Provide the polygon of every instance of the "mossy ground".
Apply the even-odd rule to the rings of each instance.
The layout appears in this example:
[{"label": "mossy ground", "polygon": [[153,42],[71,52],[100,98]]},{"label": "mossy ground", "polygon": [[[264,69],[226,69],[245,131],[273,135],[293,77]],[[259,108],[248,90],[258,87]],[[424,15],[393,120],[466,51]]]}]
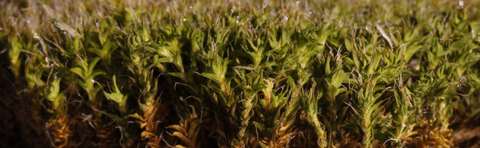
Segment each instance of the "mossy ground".
[{"label": "mossy ground", "polygon": [[184,1],[164,1],[132,0],[114,1],[7,0],[0,2],[0,105],[0,147],[251,147],[478,147],[480,124],[480,29],[480,2],[463,0],[455,1],[440,0],[420,1],[381,0],[301,1],[284,0]]}]

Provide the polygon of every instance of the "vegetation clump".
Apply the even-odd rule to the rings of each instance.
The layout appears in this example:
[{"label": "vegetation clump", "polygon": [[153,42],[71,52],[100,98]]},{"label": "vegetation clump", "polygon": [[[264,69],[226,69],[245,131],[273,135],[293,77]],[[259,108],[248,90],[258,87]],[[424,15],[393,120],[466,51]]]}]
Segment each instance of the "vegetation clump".
[{"label": "vegetation clump", "polygon": [[[12,1],[0,1],[0,39],[2,75],[7,79],[2,86],[16,88],[1,92],[9,99],[2,99],[2,105],[16,116],[27,116],[39,136],[37,145],[56,147],[311,147],[450,147],[467,146],[480,137],[457,138],[456,135],[468,134],[468,129],[479,130],[480,116],[480,22],[479,1],[425,0],[421,1],[381,0],[301,1],[281,0],[185,1],[111,0],[95,1],[26,0]],[[8,102],[18,97],[29,106],[18,109],[8,109]],[[9,114],[0,120],[11,118]],[[2,121],[6,126],[10,121]]]}]

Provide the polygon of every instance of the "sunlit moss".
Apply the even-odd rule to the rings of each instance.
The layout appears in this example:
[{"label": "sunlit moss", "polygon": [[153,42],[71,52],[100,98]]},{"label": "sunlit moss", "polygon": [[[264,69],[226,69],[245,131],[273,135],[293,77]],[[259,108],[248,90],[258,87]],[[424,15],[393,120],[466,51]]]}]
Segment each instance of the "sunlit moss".
[{"label": "sunlit moss", "polygon": [[[134,147],[138,145],[152,147],[177,146],[182,147],[344,147],[360,145],[364,147],[384,146],[391,147],[414,146],[453,146],[450,137],[455,128],[449,125],[478,121],[479,113],[480,76],[478,72],[480,63],[479,1],[402,1],[398,0],[282,1],[239,0],[235,1],[165,1],[129,0],[119,1],[107,0],[97,1],[23,0],[0,2],[0,38],[8,52],[11,70],[16,78],[27,85],[29,95],[41,97],[31,99],[45,110],[48,117],[47,138],[51,139],[53,146],[114,146]],[[69,128],[78,124],[87,125],[77,129]]]}]

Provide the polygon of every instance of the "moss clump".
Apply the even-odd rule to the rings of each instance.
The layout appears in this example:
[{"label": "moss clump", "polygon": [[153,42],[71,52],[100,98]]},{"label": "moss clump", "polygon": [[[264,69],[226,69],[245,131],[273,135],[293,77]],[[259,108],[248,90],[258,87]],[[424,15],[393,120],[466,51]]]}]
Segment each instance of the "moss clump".
[{"label": "moss clump", "polygon": [[349,0],[321,2],[313,1],[224,1],[216,0],[207,2],[187,1],[79,1],[54,1],[12,1],[0,2],[5,9],[0,10],[0,28],[0,41],[8,59],[11,75],[20,87],[19,94],[26,95],[34,110],[39,111],[46,123],[44,130],[50,146],[71,147],[75,146],[126,147],[144,146],[152,147],[371,147],[458,146],[461,142],[451,140],[454,131],[479,121],[480,79],[480,43],[478,1],[353,1]]}]

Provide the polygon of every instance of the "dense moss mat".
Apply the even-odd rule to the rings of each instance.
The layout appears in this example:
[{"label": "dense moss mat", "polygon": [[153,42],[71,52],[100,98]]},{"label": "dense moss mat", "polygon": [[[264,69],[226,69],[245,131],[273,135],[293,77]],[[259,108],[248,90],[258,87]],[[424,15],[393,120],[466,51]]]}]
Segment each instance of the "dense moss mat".
[{"label": "dense moss mat", "polygon": [[0,2],[0,96],[0,147],[310,147],[474,147],[478,145],[480,126],[480,14],[478,1],[425,0],[421,1],[382,0],[298,1],[239,0],[227,1],[219,0],[207,1],[91,0],[81,1],[65,0],[8,0]]},{"label": "dense moss mat", "polygon": [[44,147],[48,145],[45,141],[45,137],[43,132],[45,120],[42,119],[38,111],[32,108],[33,106],[32,102],[28,99],[29,97],[21,94],[17,94],[17,91],[19,91],[23,88],[20,82],[15,80],[12,72],[8,69],[9,65],[8,56],[5,54],[0,54],[0,79],[3,81],[0,85],[0,95],[2,99],[0,101],[0,147]]}]

